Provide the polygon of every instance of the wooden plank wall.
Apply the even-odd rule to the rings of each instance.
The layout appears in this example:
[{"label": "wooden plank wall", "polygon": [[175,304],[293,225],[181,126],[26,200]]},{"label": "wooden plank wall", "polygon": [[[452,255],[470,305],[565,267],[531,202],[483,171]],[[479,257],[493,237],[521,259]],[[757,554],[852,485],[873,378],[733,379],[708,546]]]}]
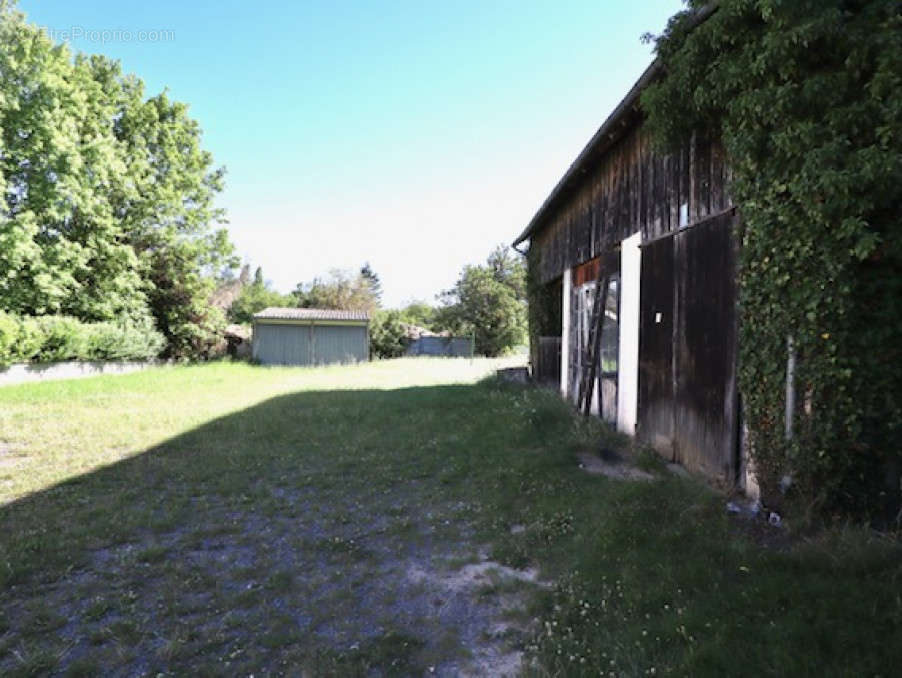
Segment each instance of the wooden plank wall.
[{"label": "wooden plank wall", "polygon": [[561,379],[562,338],[558,336],[540,336],[538,349],[537,361],[534,367],[534,378],[540,384],[559,388]]},{"label": "wooden plank wall", "polygon": [[639,380],[639,436],[669,459],[731,486],[736,482],[738,470],[738,406],[736,382],[737,351],[736,276],[738,218],[730,212],[709,219],[670,238],[661,239],[647,245],[642,252],[642,295],[640,313]]},{"label": "wooden plank wall", "polygon": [[585,175],[583,179],[549,216],[532,240],[533,253],[539,256],[538,271],[542,282],[551,281],[567,269],[590,260],[640,229],[644,243],[679,227],[680,205],[688,202],[689,224],[695,223],[732,206],[726,188],[728,177],[721,145],[697,136],[678,153],[664,156],[653,148],[649,134],[643,129],[640,117],[636,114],[629,128]]}]

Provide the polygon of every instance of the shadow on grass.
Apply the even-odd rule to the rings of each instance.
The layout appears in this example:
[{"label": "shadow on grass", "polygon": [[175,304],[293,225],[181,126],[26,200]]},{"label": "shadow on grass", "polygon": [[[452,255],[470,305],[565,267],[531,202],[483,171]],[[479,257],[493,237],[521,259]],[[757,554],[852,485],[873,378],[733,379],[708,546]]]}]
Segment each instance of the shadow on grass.
[{"label": "shadow on grass", "polygon": [[0,673],[130,674],[185,668],[204,675],[287,672],[301,665],[312,675],[412,675],[430,669],[454,676],[486,626],[455,624],[483,613],[425,589],[385,587],[404,574],[393,565],[413,560],[427,566],[438,553],[472,563],[474,546],[486,546],[494,559],[516,567],[533,564],[560,585],[528,611],[551,625],[527,645],[545,666],[540,675],[656,674],[697,675],[891,675],[902,663],[901,559],[898,544],[879,543],[863,531],[836,532],[777,551],[760,548],[737,531],[724,510],[724,498],[690,480],[668,477],[650,483],[630,483],[589,476],[578,471],[573,454],[600,435],[551,393],[485,383],[408,389],[304,392],[281,396],[218,419],[127,460],[62,483],[0,508]]},{"label": "shadow on grass", "polygon": [[301,392],[272,398],[245,410],[229,414],[132,457],[50,487],[0,507],[0,582],[5,587],[79,564],[83,551],[124,542],[149,530],[166,529],[178,520],[200,521],[212,503],[238,508],[277,501],[278,487],[299,490],[339,489],[345,494],[383,489],[449,472],[449,459],[438,449],[443,442],[455,446],[452,469],[478,456],[481,450],[462,447],[496,440],[495,424],[473,408],[485,407],[473,398],[474,386],[446,386],[393,390]]},{"label": "shadow on grass", "polygon": [[[406,674],[467,655],[438,629],[426,630],[439,639],[429,647],[408,632],[420,623],[411,604],[380,600],[391,592],[365,581],[389,572],[386,562],[469,549],[480,517],[479,501],[490,487],[499,492],[505,475],[528,462],[522,453],[530,435],[510,419],[512,405],[529,416],[528,398],[494,384],[399,389],[300,392],[277,397],[215,420],[132,457],[34,493],[0,508],[1,633],[0,669],[39,673],[50,666],[87,674],[116,665],[123,674],[186,664],[203,671],[250,669],[278,671],[287,666],[314,666],[314,673],[371,671]],[[373,602],[372,619],[359,619],[362,610],[348,602],[354,598]],[[481,611],[449,611],[451,622]],[[401,615],[402,623],[392,623],[391,614]],[[558,425],[570,426],[566,412]]]}]

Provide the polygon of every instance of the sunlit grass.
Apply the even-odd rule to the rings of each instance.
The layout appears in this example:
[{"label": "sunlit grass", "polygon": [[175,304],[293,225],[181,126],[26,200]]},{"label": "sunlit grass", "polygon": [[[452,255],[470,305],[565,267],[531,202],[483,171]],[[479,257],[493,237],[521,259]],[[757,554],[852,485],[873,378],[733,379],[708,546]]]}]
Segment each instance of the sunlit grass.
[{"label": "sunlit grass", "polygon": [[459,383],[472,383],[501,367],[523,363],[523,357],[500,359],[455,360],[422,358],[379,361],[353,366],[334,366],[318,368],[269,368],[229,362],[190,366],[161,367],[133,374],[0,387],[0,504],[133,455],[212,420],[252,406],[274,396],[295,392],[340,390],[389,389]]},{"label": "sunlit grass", "polygon": [[726,514],[724,497],[695,479],[672,476],[647,453],[639,461],[657,480],[635,483],[588,475],[578,468],[577,454],[624,443],[595,421],[578,418],[553,392],[480,379],[508,361],[415,359],[324,369],[267,369],[238,364],[169,368],[132,375],[0,389],[4,503],[0,507],[0,673],[219,675],[423,675],[438,664],[450,676],[490,632],[468,616],[444,628],[436,626],[432,599],[412,612],[406,607],[424,592],[403,578],[410,561],[452,573],[484,559],[537,572],[541,587],[489,577],[462,607],[492,606],[506,596],[521,601],[504,611],[522,629],[490,642],[513,643],[527,655],[526,673],[539,676],[744,675],[891,676],[902,666],[902,553],[896,538],[852,527],[807,535],[758,526]]}]

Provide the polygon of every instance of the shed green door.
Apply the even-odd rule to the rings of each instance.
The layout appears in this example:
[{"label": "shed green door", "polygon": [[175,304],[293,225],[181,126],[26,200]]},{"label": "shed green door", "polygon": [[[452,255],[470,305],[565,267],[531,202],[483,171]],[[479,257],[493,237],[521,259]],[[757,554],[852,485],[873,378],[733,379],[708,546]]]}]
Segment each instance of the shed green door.
[{"label": "shed green door", "polygon": [[350,363],[368,360],[368,347],[367,328],[363,326],[319,325],[315,327],[314,342],[314,351],[316,364]]},{"label": "shed green door", "polygon": [[255,359],[265,365],[310,365],[312,360],[310,339],[311,335],[310,325],[269,324],[257,323],[254,330],[253,351]]},{"label": "shed green door", "polygon": [[361,362],[368,360],[369,354],[367,326],[361,325],[331,325],[289,324],[285,323],[271,324],[258,322],[255,326],[253,345],[253,357],[263,365],[294,365],[298,366]]}]

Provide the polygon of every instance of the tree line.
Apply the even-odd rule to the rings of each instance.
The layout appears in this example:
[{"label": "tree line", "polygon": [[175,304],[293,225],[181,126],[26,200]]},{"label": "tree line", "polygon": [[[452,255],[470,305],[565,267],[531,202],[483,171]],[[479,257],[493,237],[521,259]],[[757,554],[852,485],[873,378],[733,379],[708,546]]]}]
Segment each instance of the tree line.
[{"label": "tree line", "polygon": [[356,274],[334,269],[326,278],[317,277],[308,283],[300,283],[291,294],[280,294],[264,280],[262,269],[258,267],[252,280],[246,265],[239,277],[240,292],[228,308],[228,316],[232,322],[246,324],[251,323],[254,314],[268,307],[324,308],[368,311],[371,315],[371,349],[374,356],[382,358],[398,357],[406,351],[409,330],[413,327],[460,336],[473,336],[476,352],[483,355],[497,356],[524,342],[526,337],[526,278],[524,262],[507,248],[499,245],[491,252],[484,265],[465,265],[454,287],[439,294],[435,307],[423,301],[414,301],[399,309],[382,309],[381,279],[366,262]]},{"label": "tree line", "polygon": [[[387,357],[403,353],[406,324],[475,337],[476,351],[494,356],[525,340],[525,278],[522,262],[504,247],[497,248],[484,265],[465,267],[455,286],[441,295],[436,308],[422,302],[400,310],[382,310],[380,278],[367,263],[356,272],[335,271],[301,284],[288,296],[270,289],[259,268],[251,281],[248,269],[236,275],[239,263],[225,227],[225,213],[214,204],[223,187],[225,171],[202,146],[202,130],[185,103],[172,100],[166,92],[149,96],[140,77],[123,72],[119,63],[101,55],[73,54],[65,44],[57,44],[4,0],[0,0],[0,312],[0,362],[111,356],[142,358],[156,352],[163,358],[202,359],[217,353],[227,321],[249,323],[254,313],[268,306],[358,309],[373,313],[374,354]],[[235,299],[223,289],[240,290]]]},{"label": "tree line", "polygon": [[225,216],[213,203],[222,188],[224,172],[201,146],[202,131],[184,103],[171,100],[166,92],[147,97],[142,79],[122,72],[119,63],[101,55],[72,54],[65,44],[57,45],[6,3],[0,3],[0,206],[0,310],[19,316],[66,316],[83,321],[109,321],[132,327],[156,327],[165,337],[165,357],[202,357],[217,341],[223,315],[208,302],[217,271],[236,264],[223,222]]}]

